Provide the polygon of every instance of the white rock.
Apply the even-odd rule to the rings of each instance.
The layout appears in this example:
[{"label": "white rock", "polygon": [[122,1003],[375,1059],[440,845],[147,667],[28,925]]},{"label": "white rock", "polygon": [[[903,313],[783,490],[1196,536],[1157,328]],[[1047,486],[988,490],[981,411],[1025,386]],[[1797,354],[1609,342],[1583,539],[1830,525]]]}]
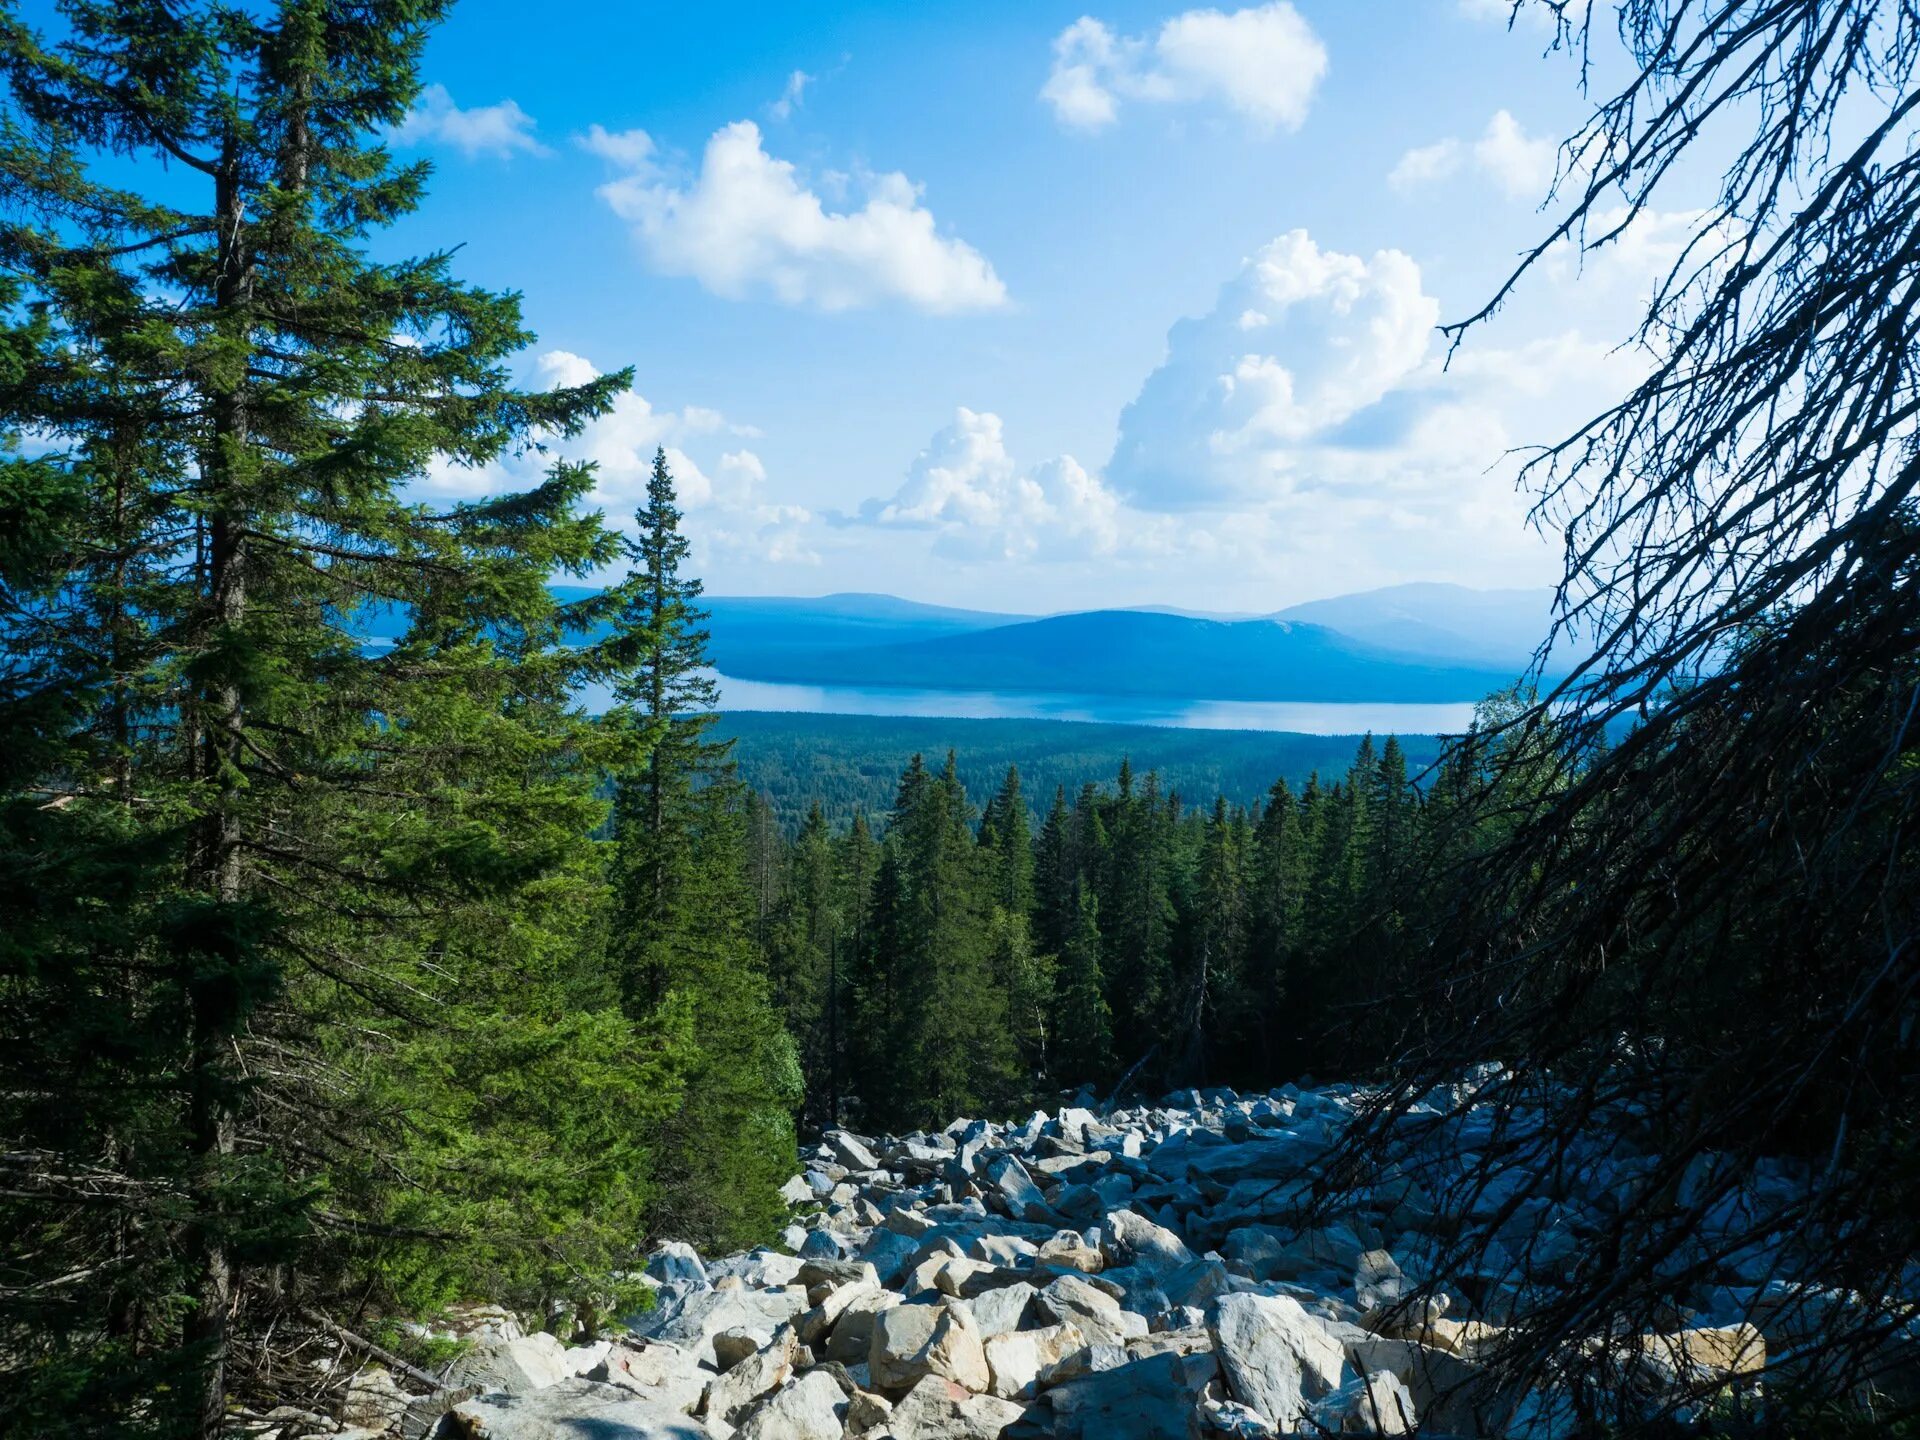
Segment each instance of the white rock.
[{"label": "white rock", "polygon": [[1344,1348],[1323,1326],[1290,1297],[1236,1293],[1219,1299],[1209,1329],[1232,1395],[1284,1430],[1296,1428],[1315,1403],[1341,1384],[1345,1362]]},{"label": "white rock", "polygon": [[772,1393],[744,1417],[737,1432],[738,1440],[841,1440],[849,1404],[838,1383],[827,1372],[815,1370],[808,1373]]},{"label": "white rock", "polygon": [[601,1364],[588,1374],[588,1378],[605,1382],[669,1405],[675,1410],[690,1414],[697,1409],[713,1376],[699,1367],[691,1353],[673,1345],[642,1340],[623,1341],[611,1347]]},{"label": "white rock", "polygon": [[965,1304],[949,1302],[937,1305],[905,1304],[879,1313],[875,1318],[869,1355],[870,1374],[876,1389],[897,1392],[910,1389],[926,1375],[951,1380],[973,1392],[986,1392],[991,1382],[981,1337]]},{"label": "white rock", "polygon": [[996,1440],[1023,1416],[1023,1406],[989,1395],[969,1394],[965,1388],[933,1374],[923,1378],[895,1405],[886,1425],[895,1440]]},{"label": "white rock", "polygon": [[793,1327],[783,1325],[766,1346],[739,1360],[712,1383],[708,1390],[705,1411],[709,1420],[718,1420],[728,1425],[737,1425],[756,1400],[783,1384],[792,1375],[797,1341]]},{"label": "white rock", "polygon": [[537,1332],[505,1341],[486,1334],[476,1336],[472,1350],[456,1358],[443,1377],[450,1388],[477,1386],[483,1390],[521,1394],[546,1388],[571,1377],[575,1372],[559,1339],[545,1332]]},{"label": "white rock", "polygon": [[986,1340],[984,1350],[991,1378],[991,1393],[1004,1399],[1028,1400],[1034,1396],[1041,1373],[1087,1344],[1085,1335],[1073,1324],[1059,1324],[1038,1329],[996,1335]]},{"label": "white rock", "polygon": [[519,1395],[493,1391],[454,1405],[450,1414],[464,1440],[578,1440],[587,1435],[599,1440],[711,1440],[710,1434],[696,1422],[670,1408],[617,1387],[575,1377],[534,1392]]}]

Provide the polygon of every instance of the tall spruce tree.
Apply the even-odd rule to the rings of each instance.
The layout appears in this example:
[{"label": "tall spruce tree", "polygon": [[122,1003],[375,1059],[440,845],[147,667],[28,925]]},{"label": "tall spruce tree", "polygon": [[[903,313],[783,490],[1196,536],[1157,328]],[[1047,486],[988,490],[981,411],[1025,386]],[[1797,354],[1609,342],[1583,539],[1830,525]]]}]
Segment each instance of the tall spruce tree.
[{"label": "tall spruce tree", "polygon": [[615,777],[615,905],[610,932],[616,937],[621,993],[629,1014],[641,1021],[685,1007],[691,1014],[693,1049],[680,1106],[652,1132],[656,1180],[651,1232],[726,1250],[766,1240],[784,1212],[776,1188],[795,1169],[793,1114],[803,1100],[799,1061],[771,997],[760,940],[760,907],[750,865],[751,797],[735,775],[730,742],[710,739],[718,690],[709,672],[699,579],[681,572],[689,553],[666,456],[657,451],[635,538],[626,544],[630,566],[612,646],[629,667],[613,690],[626,726],[654,736],[645,764]]},{"label": "tall spruce tree", "polygon": [[592,726],[569,707],[574,687],[612,672],[604,647],[562,643],[607,617],[603,603],[556,604],[546,581],[612,560],[613,537],[578,507],[592,476],[562,464],[531,492],[434,508],[416,503],[408,483],[437,461],[476,468],[542,434],[567,434],[607,408],[627,374],[541,394],[512,389],[503,366],[527,341],[515,298],[460,284],[448,257],[373,261],[369,234],[417,205],[426,167],[396,167],[377,138],[415,99],[419,51],[443,4],[290,0],[247,7],[151,0],[61,0],[57,41],[0,17],[8,112],[0,138],[0,262],[13,281],[4,423],[37,444],[0,462],[0,715],[9,943],[0,948],[0,1129],[11,1142],[0,1229],[11,1238],[0,1297],[0,1426],[35,1433],[217,1435],[237,1368],[235,1337],[319,1302],[403,1307],[488,1291],[512,1303],[595,1302],[646,1196],[632,1121],[672,1095],[669,1037],[595,1004],[587,915],[598,897],[596,770],[637,762],[647,735]]}]

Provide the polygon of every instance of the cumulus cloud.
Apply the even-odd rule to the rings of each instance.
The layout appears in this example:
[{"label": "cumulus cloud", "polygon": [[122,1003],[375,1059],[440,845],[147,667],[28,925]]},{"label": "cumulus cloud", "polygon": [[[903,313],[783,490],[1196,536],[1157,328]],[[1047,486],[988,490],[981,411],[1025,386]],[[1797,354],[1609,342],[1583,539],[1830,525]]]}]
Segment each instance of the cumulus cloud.
[{"label": "cumulus cloud", "polygon": [[493,105],[464,109],[456,105],[446,87],[436,84],[425,87],[418,102],[389,134],[390,143],[403,147],[436,143],[458,149],[469,158],[488,156],[504,158],[520,153],[542,156],[552,153],[534,136],[535,120],[510,98]]},{"label": "cumulus cloud", "polygon": [[995,309],[1007,304],[1006,288],[986,258],[962,240],[941,234],[917,187],[902,173],[871,176],[864,206],[839,212],[829,210],[792,164],[767,154],[757,125],[741,120],[718,130],[708,142],[697,175],[680,184],[655,164],[653,142],[641,132],[589,131],[582,143],[628,172],[600,187],[598,194],[631,228],[650,265],[664,273],[692,277],[713,293],[736,300],[763,294],[782,303],[833,311],[897,300],[933,314]]},{"label": "cumulus cloud", "polygon": [[[588,502],[605,510],[614,525],[630,528],[634,511],[643,501],[656,449],[665,449],[690,538],[699,554],[810,564],[819,562],[804,537],[815,517],[803,507],[773,501],[768,494],[768,471],[759,455],[747,448],[717,449],[716,437],[740,435],[749,428],[733,425],[719,411],[697,405],[661,410],[636,391],[617,395],[611,410],[570,439],[551,437],[547,449],[472,468],[443,463],[430,468],[420,485],[426,492],[445,497],[469,499],[533,485],[555,458],[595,464],[597,474]],[[522,380],[529,388],[550,389],[587,383],[603,372],[587,357],[557,349],[535,356]]]},{"label": "cumulus cloud", "polygon": [[933,531],[939,552],[962,559],[1075,558],[1113,553],[1123,540],[1120,504],[1110,490],[1071,455],[1061,456],[1030,468],[1021,466],[1009,451],[999,415],[959,407],[954,422],[940,430],[913,461],[901,486],[889,500],[868,500],[860,517],[871,524]]},{"label": "cumulus cloud", "polygon": [[1479,138],[1469,141],[1453,137],[1406,151],[1389,176],[1389,182],[1396,190],[1409,190],[1455,177],[1469,170],[1491,180],[1508,196],[1519,199],[1542,199],[1555,174],[1556,145],[1552,140],[1528,135],[1518,121],[1505,109],[1496,112]]},{"label": "cumulus cloud", "polygon": [[1193,9],[1168,19],[1151,38],[1120,36],[1096,17],[1082,17],[1054,38],[1052,69],[1040,93],[1063,125],[1096,131],[1116,121],[1123,103],[1218,103],[1263,129],[1296,129],[1304,122],[1314,91],[1328,66],[1327,50],[1289,0],[1271,2],[1229,13],[1214,9]]},{"label": "cumulus cloud", "polygon": [[1163,509],[1189,508],[1230,498],[1268,497],[1295,483],[1298,447],[1330,432],[1383,399],[1422,365],[1440,309],[1422,290],[1418,267],[1403,253],[1387,249],[1368,259],[1321,249],[1304,230],[1279,236],[1246,262],[1209,315],[1177,323],[1170,334],[1168,357],[1121,416],[1120,437],[1108,478],[1128,497]]}]

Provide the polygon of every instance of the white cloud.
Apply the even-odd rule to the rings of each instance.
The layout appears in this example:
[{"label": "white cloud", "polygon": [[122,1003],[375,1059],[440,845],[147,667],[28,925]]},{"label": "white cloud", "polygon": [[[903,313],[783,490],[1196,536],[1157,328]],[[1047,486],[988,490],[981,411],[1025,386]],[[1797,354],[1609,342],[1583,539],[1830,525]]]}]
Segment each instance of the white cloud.
[{"label": "white cloud", "polygon": [[[806,508],[769,499],[768,470],[759,455],[750,449],[710,450],[711,437],[745,431],[711,408],[689,405],[678,411],[657,409],[641,394],[630,390],[617,396],[611,409],[571,439],[549,438],[547,448],[472,469],[444,463],[431,467],[421,483],[424,491],[441,496],[468,499],[534,485],[555,458],[594,463],[597,475],[588,502],[605,510],[614,525],[630,529],[634,510],[643,502],[656,450],[664,448],[696,555],[810,564],[819,562],[804,536],[814,517]],[[589,359],[566,350],[551,350],[534,357],[522,382],[531,388],[548,389],[582,384],[603,373]]]},{"label": "white cloud", "polygon": [[1293,483],[1297,448],[1361,413],[1401,384],[1424,362],[1440,309],[1422,289],[1418,267],[1401,251],[1381,251],[1368,260],[1319,248],[1305,231],[1296,230],[1276,239],[1247,261],[1208,316],[1178,322],[1169,336],[1169,356],[1122,415],[1120,438],[1110,476],[1124,494],[1156,508],[1181,509],[1232,498],[1268,497]]},{"label": "white cloud", "polygon": [[707,144],[698,174],[682,186],[662,174],[634,136],[589,135],[584,143],[629,171],[597,192],[629,224],[650,264],[663,273],[693,277],[713,293],[736,299],[763,294],[785,304],[833,311],[898,300],[934,314],[993,309],[1007,304],[1006,289],[986,258],[962,240],[940,234],[913,183],[897,172],[871,177],[864,207],[839,213],[828,210],[790,163],[767,155],[757,125],[741,120],[716,131]]},{"label": "white cloud", "polygon": [[768,114],[777,121],[786,121],[794,111],[802,105],[805,89],[816,77],[796,68],[790,74],[780,97],[768,106]]},{"label": "white cloud", "polygon": [[1242,592],[1331,593],[1417,577],[1471,583],[1539,583],[1556,573],[1552,546],[1528,529],[1515,447],[1558,437],[1634,379],[1645,360],[1566,331],[1518,341],[1481,333],[1447,365],[1433,329],[1440,312],[1412,258],[1390,249],[1365,258],[1325,249],[1297,230],[1268,243],[1225,285],[1209,313],[1174,324],[1164,360],[1122,414],[1116,450],[1104,476],[1125,524],[1169,520],[1184,570],[1239,575]]},{"label": "white cloud", "polygon": [[552,153],[534,136],[535,121],[511,98],[489,106],[461,110],[443,85],[427,85],[419,101],[389,134],[390,142],[401,147],[437,143],[461,150],[469,159],[484,156],[509,157],[517,152],[540,156]]},{"label": "white cloud", "polygon": [[1084,16],[1055,37],[1053,67],[1040,93],[1062,124],[1085,130],[1099,130],[1117,119],[1122,103],[1219,103],[1263,129],[1297,129],[1304,121],[1315,89],[1329,62],[1325,47],[1289,0],[1273,1],[1229,13],[1214,9],[1193,9],[1166,20],[1152,39],[1120,36],[1098,19]]},{"label": "white cloud", "polygon": [[1389,183],[1397,190],[1406,190],[1453,178],[1468,168],[1493,181],[1508,196],[1518,199],[1542,200],[1554,177],[1557,148],[1553,140],[1528,135],[1518,121],[1505,109],[1495,112],[1482,135],[1473,141],[1449,138],[1407,151],[1389,175]]},{"label": "white cloud", "polygon": [[651,162],[656,152],[656,144],[646,131],[638,128],[619,132],[610,132],[596,122],[575,140],[583,148],[623,168],[640,170]]},{"label": "white cloud", "polygon": [[897,492],[889,500],[870,500],[862,507],[861,518],[873,524],[933,531],[938,552],[959,559],[1074,559],[1113,553],[1123,542],[1123,518],[1117,497],[1070,454],[1030,468],[1021,467],[1008,451],[1000,416],[960,407],[952,424],[941,429],[913,462]]}]

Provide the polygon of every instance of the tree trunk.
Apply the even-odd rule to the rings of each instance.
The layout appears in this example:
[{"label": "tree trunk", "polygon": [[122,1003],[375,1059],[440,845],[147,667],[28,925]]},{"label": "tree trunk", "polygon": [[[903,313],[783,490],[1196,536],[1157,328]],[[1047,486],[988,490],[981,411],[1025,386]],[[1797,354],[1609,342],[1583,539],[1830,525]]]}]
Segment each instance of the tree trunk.
[{"label": "tree trunk", "polygon": [[[195,1218],[192,1236],[198,1270],[194,1311],[186,1326],[186,1341],[203,1355],[197,1429],[203,1440],[217,1440],[225,1422],[225,1373],[236,1278],[218,1214],[226,1161],[234,1149],[231,1079],[232,985],[218,979],[190,984],[189,1138]],[[209,525],[209,619],[214,632],[231,633],[246,616],[249,507],[239,458],[250,438],[244,381],[216,388],[211,397],[213,441],[201,465],[213,502]],[[232,918],[242,898],[241,767],[246,719],[239,679],[229,672],[216,678],[201,698],[208,719],[201,751],[201,779],[214,796],[194,885]],[[228,134],[216,180],[216,213],[219,229],[215,306],[220,327],[246,331],[253,278],[235,136]]]}]

